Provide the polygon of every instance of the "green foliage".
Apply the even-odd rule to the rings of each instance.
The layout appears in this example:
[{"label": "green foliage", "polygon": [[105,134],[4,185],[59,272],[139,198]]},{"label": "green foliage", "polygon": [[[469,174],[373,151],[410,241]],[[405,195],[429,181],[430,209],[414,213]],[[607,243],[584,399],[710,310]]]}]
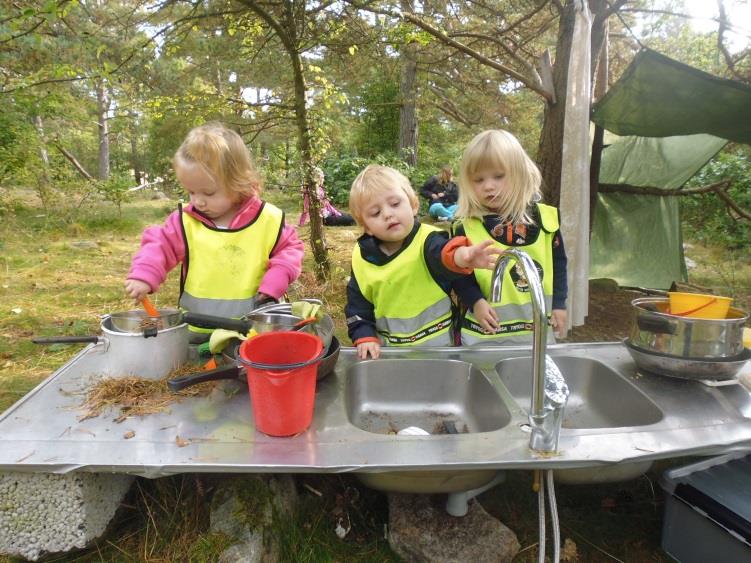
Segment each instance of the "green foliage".
[{"label": "green foliage", "polygon": [[36,145],[35,132],[33,127],[23,114],[9,111],[0,113],[0,182],[3,182],[24,167]]},{"label": "green foliage", "polygon": [[129,176],[121,174],[111,175],[109,179],[97,182],[97,192],[108,201],[115,204],[120,215],[122,203],[129,199],[129,194],[128,189],[133,186],[133,181]]},{"label": "green foliage", "polygon": [[405,175],[416,190],[422,184],[416,169],[403,162],[396,154],[380,154],[371,159],[358,156],[342,155],[332,155],[321,164],[325,177],[325,184],[327,195],[336,205],[346,207],[349,199],[349,193],[352,183],[358,174],[369,164],[378,164],[395,168]]},{"label": "green foliage", "polygon": [[[683,226],[688,235],[695,240],[721,244],[733,249],[747,248],[751,242],[751,221],[736,216],[735,212],[723,201],[712,192],[689,197],[681,197],[681,207]],[[748,147],[720,154],[711,161],[688,183],[692,186],[708,185],[724,180],[729,180],[731,185],[727,192],[737,205],[747,212],[751,212],[751,160]]]},{"label": "green foliage", "polygon": [[380,75],[377,79],[365,85],[357,99],[359,118],[359,125],[356,140],[356,145],[358,153],[368,157],[380,154],[398,151],[399,129],[399,84]]}]

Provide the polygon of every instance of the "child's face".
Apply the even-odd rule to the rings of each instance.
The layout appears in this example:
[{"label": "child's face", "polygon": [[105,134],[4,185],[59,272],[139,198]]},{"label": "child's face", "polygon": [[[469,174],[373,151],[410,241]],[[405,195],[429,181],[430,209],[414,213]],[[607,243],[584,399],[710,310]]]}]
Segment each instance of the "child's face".
[{"label": "child's face", "polygon": [[414,219],[417,209],[413,207],[404,191],[398,187],[388,187],[372,195],[365,203],[363,210],[363,219],[365,232],[384,242],[400,242],[408,236],[414,225]]},{"label": "child's face", "polygon": [[226,226],[235,215],[240,206],[240,200],[225,188],[217,185],[213,179],[200,165],[193,163],[182,163],[176,170],[176,176],[190,197],[190,201],[196,209],[219,225]]},{"label": "child's face", "polygon": [[498,195],[507,189],[507,179],[505,171],[498,167],[487,167],[480,169],[470,176],[471,185],[478,200],[489,209],[497,210],[497,199]]}]

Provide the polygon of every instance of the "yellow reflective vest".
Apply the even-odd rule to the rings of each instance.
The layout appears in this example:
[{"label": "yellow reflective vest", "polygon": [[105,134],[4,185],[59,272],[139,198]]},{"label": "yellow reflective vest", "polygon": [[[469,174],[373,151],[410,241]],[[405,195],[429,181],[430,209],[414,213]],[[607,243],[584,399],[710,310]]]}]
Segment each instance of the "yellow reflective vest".
[{"label": "yellow reflective vest", "polygon": [[[533,313],[529,288],[526,280],[516,262],[510,261],[503,278],[501,300],[497,302],[490,302],[492,270],[476,269],[474,273],[483,295],[494,309],[499,320],[499,329],[493,334],[485,334],[469,308],[462,321],[461,334],[462,345],[504,344],[528,344],[531,340]],[[487,231],[481,218],[462,219],[465,234],[474,245],[486,240],[493,240],[495,245],[503,249],[514,248],[527,253],[535,263],[542,284],[548,318],[552,308],[553,282],[553,237],[559,228],[558,212],[555,207],[537,203],[541,226],[537,239],[528,245],[512,247],[499,242]],[[552,331],[548,331],[549,339],[553,341]]]},{"label": "yellow reflective vest", "polygon": [[[281,234],[284,222],[284,213],[274,205],[264,202],[256,218],[242,228],[224,229],[209,226],[187,213],[181,212],[181,220],[186,251],[181,281],[180,307],[192,312],[232,318],[238,318],[250,311],[254,306],[254,299],[267,268],[271,253]],[[194,332],[211,332],[195,327],[189,327]]]},{"label": "yellow reflective vest", "polygon": [[352,269],[362,294],[374,307],[377,331],[384,346],[449,346],[454,344],[451,334],[451,301],[448,295],[433,278],[424,257],[424,245],[430,233],[441,230],[433,226],[421,224],[410,244],[386,264],[379,265],[370,263],[363,258],[358,244],[354,247],[352,257]]}]

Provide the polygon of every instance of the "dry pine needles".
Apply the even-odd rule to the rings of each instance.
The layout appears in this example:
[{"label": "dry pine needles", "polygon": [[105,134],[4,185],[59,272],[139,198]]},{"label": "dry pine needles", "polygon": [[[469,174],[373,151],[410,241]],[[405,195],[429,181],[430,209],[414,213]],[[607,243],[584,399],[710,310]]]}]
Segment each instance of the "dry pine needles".
[{"label": "dry pine needles", "polygon": [[118,415],[114,420],[119,423],[132,416],[142,416],[167,411],[170,404],[180,401],[187,397],[207,396],[215,386],[215,381],[198,384],[177,392],[170,391],[166,383],[171,379],[200,371],[203,367],[188,365],[175,370],[166,377],[158,380],[145,379],[133,376],[101,379],[86,391],[86,396],[80,407],[85,413],[77,419],[81,421],[98,416],[108,410],[118,410]]}]

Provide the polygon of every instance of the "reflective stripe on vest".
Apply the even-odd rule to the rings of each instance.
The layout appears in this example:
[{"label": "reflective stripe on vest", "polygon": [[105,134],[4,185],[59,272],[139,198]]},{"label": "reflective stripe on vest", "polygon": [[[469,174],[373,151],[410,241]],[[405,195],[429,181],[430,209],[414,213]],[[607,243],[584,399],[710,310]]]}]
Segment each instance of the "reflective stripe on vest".
[{"label": "reflective stripe on vest", "polygon": [[[512,259],[503,275],[501,301],[490,303],[499,318],[499,329],[493,334],[485,334],[470,309],[462,320],[461,337],[462,345],[499,344],[527,344],[531,342],[534,316],[528,286],[520,268]],[[463,220],[465,234],[474,245],[486,240],[493,240],[495,245],[503,249],[514,248],[526,252],[536,264],[543,287],[546,310],[549,318],[552,307],[553,277],[552,237],[559,228],[558,216],[556,208],[543,204],[537,204],[542,228],[535,242],[524,246],[511,247],[494,240],[480,218],[471,218]],[[490,302],[492,276],[492,270],[478,270],[474,272],[483,295]],[[554,342],[553,331],[548,330],[548,341]]]},{"label": "reflective stripe on vest", "polygon": [[449,346],[453,344],[450,328],[451,324],[451,302],[447,294],[436,282],[431,275],[424,257],[424,245],[430,233],[441,230],[429,225],[420,225],[416,235],[407,248],[402,249],[399,255],[384,265],[375,265],[362,258],[359,244],[354,247],[352,257],[352,268],[363,296],[375,306],[376,328],[385,346],[410,346],[415,345],[438,346]]},{"label": "reflective stripe on vest", "polygon": [[[236,229],[220,229],[208,226],[185,212],[181,214],[186,250],[179,306],[191,312],[227,317],[238,318],[250,311],[254,306],[254,297],[266,271],[270,255],[278,240],[285,216],[281,210],[267,203],[263,203],[258,215],[246,226]],[[189,327],[196,332],[211,332],[193,327]]]}]

